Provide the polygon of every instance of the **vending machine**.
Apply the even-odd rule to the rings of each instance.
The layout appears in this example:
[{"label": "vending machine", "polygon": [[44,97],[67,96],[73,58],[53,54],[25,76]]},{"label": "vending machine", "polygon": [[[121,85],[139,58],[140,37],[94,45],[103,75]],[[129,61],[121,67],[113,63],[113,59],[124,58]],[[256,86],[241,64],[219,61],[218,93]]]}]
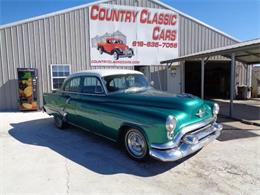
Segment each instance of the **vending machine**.
[{"label": "vending machine", "polygon": [[18,68],[17,70],[18,74],[19,102],[19,108],[21,111],[32,110],[36,110],[38,109],[37,96],[37,69],[33,68]]}]

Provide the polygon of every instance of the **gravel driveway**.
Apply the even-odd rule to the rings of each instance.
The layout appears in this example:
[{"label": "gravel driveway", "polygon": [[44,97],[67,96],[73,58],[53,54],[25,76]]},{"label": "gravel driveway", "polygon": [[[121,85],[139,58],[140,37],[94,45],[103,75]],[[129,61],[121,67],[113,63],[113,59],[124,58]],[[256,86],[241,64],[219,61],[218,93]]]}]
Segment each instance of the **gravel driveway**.
[{"label": "gravel driveway", "polygon": [[113,143],[74,127],[70,127],[63,131],[55,128],[51,117],[41,112],[14,113],[9,112],[1,112],[0,118],[0,194],[29,194],[38,195],[73,194],[149,194],[201,194],[253,194],[260,194],[260,127],[245,125],[238,122],[223,120],[224,130],[220,138],[207,146],[195,155],[180,162],[163,163],[155,160],[144,163],[138,163],[131,160]]}]

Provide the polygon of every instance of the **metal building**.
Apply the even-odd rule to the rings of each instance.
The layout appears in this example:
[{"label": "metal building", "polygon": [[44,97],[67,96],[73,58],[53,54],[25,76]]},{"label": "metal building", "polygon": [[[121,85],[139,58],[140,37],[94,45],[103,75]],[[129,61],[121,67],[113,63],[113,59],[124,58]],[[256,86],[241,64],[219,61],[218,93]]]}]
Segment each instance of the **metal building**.
[{"label": "metal building", "polygon": [[[59,64],[69,64],[72,72],[94,68],[115,68],[106,66],[102,67],[96,67],[90,66],[90,53],[91,41],[89,33],[89,7],[94,4],[108,4],[134,6],[152,8],[171,10],[179,14],[179,34],[178,38],[179,44],[179,56],[219,47],[233,44],[240,41],[200,21],[177,10],[157,0],[103,0],[69,9],[1,26],[0,31],[0,110],[14,110],[18,108],[17,103],[18,97],[17,68],[29,67],[38,69],[38,96],[39,104],[42,105],[42,93],[52,91],[53,83],[51,72],[52,65]],[[189,76],[187,70],[193,71],[193,69],[187,69],[181,66],[168,70],[166,66],[145,64],[142,66],[132,66],[125,67],[117,66],[116,68],[120,68],[136,69],[144,72],[148,78],[155,81],[155,87],[172,92],[187,92],[185,85]],[[237,84],[243,84],[245,75],[243,64],[237,70]],[[213,64],[222,63],[224,68],[228,60],[219,57],[210,60]],[[188,67],[192,65],[195,67],[196,61],[189,63]],[[171,77],[174,72],[175,76]]]}]

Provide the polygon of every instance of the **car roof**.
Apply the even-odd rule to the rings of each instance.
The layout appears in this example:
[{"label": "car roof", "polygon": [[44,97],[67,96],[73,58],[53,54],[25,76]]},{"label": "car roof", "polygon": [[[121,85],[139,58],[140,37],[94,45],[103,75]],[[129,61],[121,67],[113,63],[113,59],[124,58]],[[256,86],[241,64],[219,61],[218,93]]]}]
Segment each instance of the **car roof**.
[{"label": "car roof", "polygon": [[114,75],[135,74],[144,74],[138,71],[133,70],[119,69],[93,69],[91,70],[86,70],[74,73],[69,76],[69,77],[82,76],[90,75],[93,76],[102,77]]},{"label": "car roof", "polygon": [[113,37],[109,38],[106,39],[108,40],[121,40],[121,39]]}]

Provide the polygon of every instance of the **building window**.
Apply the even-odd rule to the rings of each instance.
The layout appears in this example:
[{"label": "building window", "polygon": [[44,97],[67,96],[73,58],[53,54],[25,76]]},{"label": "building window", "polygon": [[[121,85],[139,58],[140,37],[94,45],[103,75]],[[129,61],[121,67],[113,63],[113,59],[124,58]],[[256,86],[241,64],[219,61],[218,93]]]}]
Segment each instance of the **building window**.
[{"label": "building window", "polygon": [[51,80],[52,90],[55,90],[60,89],[63,83],[63,82],[66,78],[66,77],[70,75],[71,70],[70,65],[66,64],[52,64],[51,67]]}]

